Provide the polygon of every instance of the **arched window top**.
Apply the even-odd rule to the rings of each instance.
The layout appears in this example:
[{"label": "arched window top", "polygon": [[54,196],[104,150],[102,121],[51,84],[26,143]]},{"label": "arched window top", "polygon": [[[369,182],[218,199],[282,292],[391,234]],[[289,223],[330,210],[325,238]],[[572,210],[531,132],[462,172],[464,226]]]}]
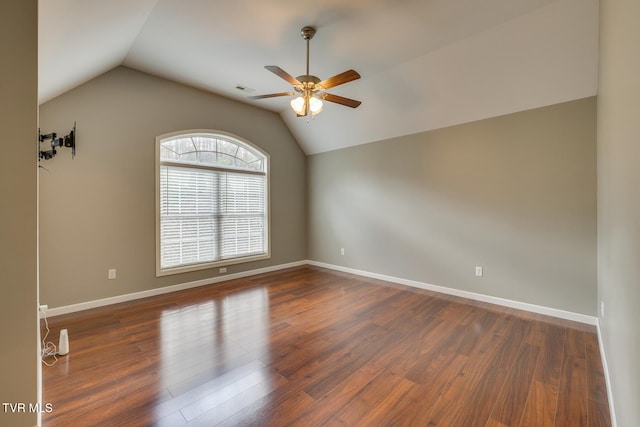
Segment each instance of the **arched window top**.
[{"label": "arched window top", "polygon": [[266,155],[250,144],[232,136],[220,133],[192,132],[188,133],[174,134],[159,138],[160,142],[160,162],[182,163],[192,165],[199,165],[220,168],[253,171],[266,173],[267,159]]},{"label": "arched window top", "polygon": [[269,155],[251,143],[234,135],[212,130],[188,130],[157,136],[155,145],[156,173],[156,275],[161,276],[270,258],[269,231]]}]

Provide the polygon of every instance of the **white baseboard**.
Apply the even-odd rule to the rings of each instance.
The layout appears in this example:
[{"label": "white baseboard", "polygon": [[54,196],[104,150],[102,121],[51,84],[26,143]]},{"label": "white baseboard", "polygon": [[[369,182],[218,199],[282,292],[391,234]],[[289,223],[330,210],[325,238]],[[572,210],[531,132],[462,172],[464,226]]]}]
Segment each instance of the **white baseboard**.
[{"label": "white baseboard", "polygon": [[597,317],[588,315],[561,310],[517,301],[470,292],[401,278],[344,267],[315,261],[307,261],[307,264],[320,267],[331,269],[361,276],[373,278],[436,292],[489,303],[522,310],[550,316],[578,322],[593,325],[597,325]]},{"label": "white baseboard", "polygon": [[49,317],[57,316],[119,303],[173,292],[226,281],[275,271],[308,264],[307,260],[294,262],[246,271],[184,283],[127,294],[80,303],[47,309],[45,314]]},{"label": "white baseboard", "polygon": [[310,265],[382,280],[441,293],[499,305],[593,325],[597,325],[597,317],[501,298],[415,281],[331,264],[308,260],[295,262],[205,279],[159,288],[65,306],[50,308],[46,311],[47,316],[51,317],[143,298],[231,280],[303,265]]},{"label": "white baseboard", "polygon": [[614,404],[614,400],[612,394],[612,390],[610,378],[608,365],[601,332],[600,324],[600,320],[598,317],[596,326],[599,345],[600,354],[604,372],[607,391],[608,400],[612,427],[617,427],[617,421],[615,413]]}]

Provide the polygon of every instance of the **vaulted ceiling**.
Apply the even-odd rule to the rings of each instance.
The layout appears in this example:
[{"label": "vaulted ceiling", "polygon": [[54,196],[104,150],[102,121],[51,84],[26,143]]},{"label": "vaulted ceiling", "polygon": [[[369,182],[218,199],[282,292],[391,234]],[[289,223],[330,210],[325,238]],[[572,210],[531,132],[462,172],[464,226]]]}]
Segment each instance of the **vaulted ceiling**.
[{"label": "vaulted ceiling", "polygon": [[[280,113],[284,121],[307,154],[312,154],[429,130],[595,95],[597,88],[598,22],[598,0],[295,0],[39,0],[39,98],[42,103],[119,65],[123,65]],[[335,88],[329,92],[363,101],[357,110],[327,102],[323,111],[312,120],[296,117],[289,106],[289,97],[249,100],[248,95],[290,91],[290,84],[264,69],[264,65],[277,65],[294,76],[305,74],[305,44],[299,30],[309,24],[318,30],[311,43],[310,73],[323,79],[352,68],[362,74],[362,78]],[[254,93],[240,91],[237,86],[252,88]]]}]

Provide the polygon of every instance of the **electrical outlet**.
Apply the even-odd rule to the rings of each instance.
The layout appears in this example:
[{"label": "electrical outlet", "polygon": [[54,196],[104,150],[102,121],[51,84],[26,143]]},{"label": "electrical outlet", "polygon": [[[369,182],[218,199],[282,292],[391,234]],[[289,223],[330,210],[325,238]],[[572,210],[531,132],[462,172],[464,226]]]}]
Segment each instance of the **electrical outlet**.
[{"label": "electrical outlet", "polygon": [[475,275],[478,277],[482,277],[483,275],[483,267],[481,266],[476,266],[475,269]]},{"label": "electrical outlet", "polygon": [[602,318],[606,317],[605,316],[605,304],[603,300],[601,300],[600,303],[600,313]]},{"label": "electrical outlet", "polygon": [[108,272],[108,278],[109,280],[116,279],[117,275],[116,274],[116,269],[109,269]]},{"label": "electrical outlet", "polygon": [[227,268],[226,267],[222,267],[220,268],[219,269],[219,273],[225,273],[227,272]]},{"label": "electrical outlet", "polygon": [[48,305],[44,304],[42,305],[40,305],[39,308],[41,311],[44,311],[48,310]]},{"label": "electrical outlet", "polygon": [[345,250],[346,249],[342,248],[340,250],[341,255],[344,256],[345,254]]}]

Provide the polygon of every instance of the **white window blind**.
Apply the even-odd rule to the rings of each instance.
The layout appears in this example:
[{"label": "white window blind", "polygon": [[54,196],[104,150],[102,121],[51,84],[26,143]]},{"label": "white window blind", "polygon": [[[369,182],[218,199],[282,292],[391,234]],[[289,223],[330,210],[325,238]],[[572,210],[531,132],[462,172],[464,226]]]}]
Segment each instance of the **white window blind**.
[{"label": "white window blind", "polygon": [[267,189],[266,158],[240,141],[234,141],[215,135],[182,135],[165,140],[160,140],[159,189],[159,254],[160,270],[167,270],[186,266],[203,265],[259,255],[267,254]]}]

